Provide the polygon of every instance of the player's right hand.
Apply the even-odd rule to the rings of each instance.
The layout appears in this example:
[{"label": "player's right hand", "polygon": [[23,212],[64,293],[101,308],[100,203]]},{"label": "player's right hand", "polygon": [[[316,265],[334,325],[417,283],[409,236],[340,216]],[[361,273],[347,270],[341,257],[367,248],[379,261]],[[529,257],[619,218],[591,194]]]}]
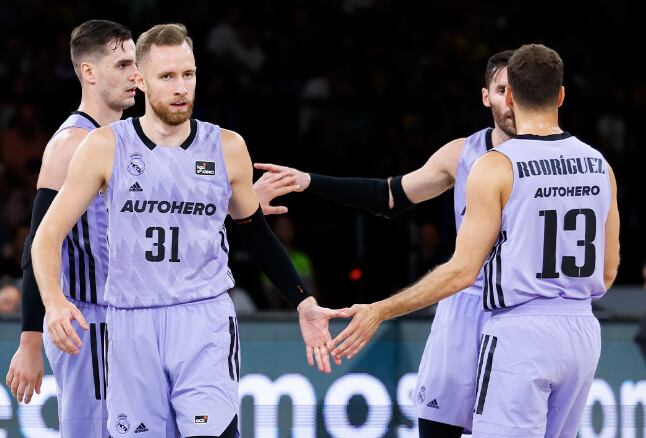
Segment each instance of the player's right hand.
[{"label": "player's right hand", "polygon": [[27,404],[31,401],[34,391],[40,394],[44,370],[42,355],[42,334],[39,332],[26,331],[21,334],[21,338],[19,346],[11,361],[8,373],[6,377],[6,384],[10,389],[13,396],[20,402]]},{"label": "player's right hand", "polygon": [[270,202],[277,197],[294,192],[302,192],[309,186],[311,178],[309,174],[296,169],[272,164],[262,163],[255,163],[254,168],[266,171],[253,186],[260,200],[261,206],[265,215],[272,214],[282,214],[287,212],[287,208],[283,206],[271,206]]},{"label": "player's right hand", "polygon": [[46,307],[46,324],[51,339],[55,346],[65,353],[77,355],[82,344],[81,340],[72,325],[71,321],[76,320],[80,327],[87,331],[89,328],[87,322],[78,308],[66,299],[62,297]]}]

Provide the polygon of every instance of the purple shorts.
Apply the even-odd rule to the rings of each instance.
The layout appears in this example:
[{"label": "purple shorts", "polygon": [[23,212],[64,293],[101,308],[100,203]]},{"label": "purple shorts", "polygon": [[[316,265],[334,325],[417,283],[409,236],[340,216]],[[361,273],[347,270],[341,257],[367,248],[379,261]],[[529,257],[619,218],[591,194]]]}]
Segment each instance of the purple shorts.
[{"label": "purple shorts", "polygon": [[221,435],[238,415],[238,384],[240,373],[240,354],[237,325],[234,308],[229,295],[225,293],[215,298],[197,302],[156,308],[128,309],[109,308],[107,316],[109,336],[108,361],[108,427],[112,437],[159,437]]},{"label": "purple shorts", "polygon": [[534,437],[575,437],[600,355],[601,341],[599,323],[591,312],[590,301],[572,302],[556,299],[543,302],[537,300],[510,310],[498,312],[485,324],[478,370],[478,393],[476,398],[473,431],[474,437],[490,437],[511,436],[527,438]]},{"label": "purple shorts", "polygon": [[418,418],[464,427],[466,431],[471,431],[476,391],[476,378],[480,340],[483,327],[491,315],[482,310],[482,296],[466,293],[459,293],[439,302],[429,337],[420,363],[415,401]]},{"label": "purple shorts", "polygon": [[52,342],[46,329],[43,336],[45,352],[54,374],[57,386],[57,392],[59,423],[59,429],[63,438],[85,438],[90,437],[107,438],[106,384],[103,352],[106,339],[105,327],[106,307],[67,298],[70,302],[77,306],[90,326],[90,330],[83,330],[75,322],[73,324],[83,344],[78,355],[70,355],[59,350]]}]

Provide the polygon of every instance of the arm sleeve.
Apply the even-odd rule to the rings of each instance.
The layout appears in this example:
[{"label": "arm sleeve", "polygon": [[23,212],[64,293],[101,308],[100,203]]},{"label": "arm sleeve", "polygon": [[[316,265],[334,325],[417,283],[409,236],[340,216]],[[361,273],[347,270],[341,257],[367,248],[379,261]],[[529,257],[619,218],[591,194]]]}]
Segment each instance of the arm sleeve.
[{"label": "arm sleeve", "polygon": [[31,246],[38,227],[56,195],[57,191],[50,189],[38,189],[34,202],[32,213],[30,232],[25,242],[21,263],[23,272],[21,299],[22,325],[22,331],[33,331],[42,332],[45,310],[34,275],[31,258]]},{"label": "arm sleeve", "polygon": [[251,256],[273,283],[290,303],[295,308],[310,295],[306,290],[303,281],[295,270],[287,253],[280,242],[269,227],[260,207],[255,213],[247,218],[234,221],[241,239]]},{"label": "arm sleeve", "polygon": [[[390,180],[390,188],[388,180],[384,179],[360,178],[340,178],[311,173],[311,183],[305,191],[314,193],[333,201],[349,207],[367,211],[375,215],[392,218],[411,208],[414,204],[409,200],[404,191],[401,182],[403,176],[396,176]],[[389,209],[389,189],[393,196],[394,208]]]}]

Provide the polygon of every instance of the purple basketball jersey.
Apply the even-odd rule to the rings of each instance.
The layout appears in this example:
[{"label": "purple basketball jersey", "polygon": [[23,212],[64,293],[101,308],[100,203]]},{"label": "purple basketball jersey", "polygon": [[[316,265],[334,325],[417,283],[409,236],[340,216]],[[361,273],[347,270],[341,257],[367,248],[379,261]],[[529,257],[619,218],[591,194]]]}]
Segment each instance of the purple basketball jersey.
[{"label": "purple basketball jersey", "polygon": [[[62,246],[62,262],[61,285],[65,295],[80,301],[101,305],[105,305],[104,296],[104,291],[107,274],[108,253],[107,242],[107,208],[103,196],[99,193],[65,239]],[[99,127],[98,123],[87,114],[76,110],[65,121],[56,132],[54,136],[66,128],[79,128],[91,131]]]},{"label": "purple basketball jersey", "polygon": [[156,146],[143,132],[139,120],[130,118],[110,125],[117,139],[112,174],[106,195],[109,207],[110,270],[106,288],[106,303],[119,308],[135,308],[164,306],[192,302],[214,297],[226,292],[235,285],[228,267],[228,245],[224,226],[231,190],[221,147],[221,132],[218,126],[195,120],[190,120],[191,134],[180,147]]},{"label": "purple basketball jersey", "polygon": [[[492,139],[492,128],[486,128],[473,134],[466,138],[456,173],[454,189],[454,210],[456,226],[456,232],[460,228],[466,209],[466,184],[469,173],[474,162],[480,157],[493,148]],[[463,290],[462,292],[468,293],[480,296],[482,293],[484,274],[481,269],[474,284]]]},{"label": "purple basketball jersey", "polygon": [[599,152],[567,133],[546,136],[520,135],[495,149],[509,158],[513,166],[514,178],[512,193],[503,211],[500,235],[485,264],[485,282],[483,294],[483,305],[486,310],[515,306],[538,298],[562,298],[580,300],[600,298],[605,292],[603,277],[605,242],[605,224],[611,199],[607,162]]}]

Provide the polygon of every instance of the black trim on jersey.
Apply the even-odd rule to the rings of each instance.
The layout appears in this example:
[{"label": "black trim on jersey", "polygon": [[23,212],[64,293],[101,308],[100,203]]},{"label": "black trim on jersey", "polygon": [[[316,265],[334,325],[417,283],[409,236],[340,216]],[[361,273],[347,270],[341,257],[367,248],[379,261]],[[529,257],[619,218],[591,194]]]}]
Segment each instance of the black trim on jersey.
[{"label": "black trim on jersey", "polygon": [[492,366],[493,358],[497,343],[497,337],[491,335],[492,342],[487,357],[487,361],[485,366],[485,370],[482,382],[479,393],[477,405],[475,412],[477,414],[482,414],[487,393],[489,384]]},{"label": "black trim on jersey", "polygon": [[101,126],[98,122],[89,115],[86,113],[82,111],[77,110],[70,113],[73,115],[75,114],[80,115],[85,118],[93,124],[96,128],[100,128]]},{"label": "black trim on jersey", "polygon": [[537,140],[546,141],[556,141],[566,139],[573,136],[569,133],[565,131],[557,134],[544,135],[526,134],[520,134],[513,137],[513,139]]},{"label": "black trim on jersey", "polygon": [[109,384],[108,380],[109,372],[109,364],[108,360],[109,346],[109,332],[107,328],[107,323],[105,323],[105,327],[104,331],[105,335],[105,341],[104,356],[103,356],[105,372],[104,386],[106,389]]},{"label": "black trim on jersey", "polygon": [[102,322],[100,325],[101,347],[102,357],[102,368],[103,378],[104,400],[107,395],[107,346],[106,342],[107,332],[107,324]]},{"label": "black trim on jersey", "polygon": [[[144,144],[151,150],[158,146],[148,137],[147,137],[142,128],[140,121],[138,117],[133,118],[133,124],[135,131]],[[192,144],[196,136],[197,132],[197,121],[194,119],[190,119],[190,131],[189,135],[182,143],[180,147],[185,150]]]},{"label": "black trim on jersey", "polygon": [[240,352],[239,333],[239,329],[238,325],[237,318],[234,318],[235,325],[236,341],[236,348],[234,357],[236,366],[236,374],[237,376],[236,381],[240,382],[239,381],[240,377],[240,362],[239,358]]},{"label": "black trim on jersey", "polygon": [[485,135],[485,140],[486,150],[488,151],[492,149],[493,149],[492,135],[493,129],[491,128],[489,129],[488,129]]},{"label": "black trim on jersey", "polygon": [[99,373],[98,355],[97,340],[97,332],[95,323],[90,323],[90,332],[91,352],[92,368],[94,383],[95,398],[98,400],[101,400],[101,389]]},{"label": "black trim on jersey", "polygon": [[66,238],[68,254],[69,286],[69,293],[72,298],[76,299],[76,269],[75,262],[74,245],[68,234]]},{"label": "black trim on jersey", "polygon": [[498,299],[499,306],[502,308],[506,307],[504,299],[504,295],[501,284],[502,275],[502,271],[501,252],[502,246],[507,240],[507,235],[506,231],[502,231],[502,241],[499,246],[497,250],[496,259],[496,272],[497,276],[496,283],[496,287]]},{"label": "black trim on jersey", "polygon": [[[478,369],[476,383],[476,396],[478,391],[480,383],[481,371],[485,353],[489,342],[490,336],[488,335],[481,335],[480,348],[480,352],[478,364]],[[484,342],[482,341],[484,336]]]},{"label": "black trim on jersey", "polygon": [[91,303],[98,304],[97,301],[96,275],[95,272],[95,260],[92,251],[90,242],[89,231],[88,215],[86,211],[81,218],[83,230],[83,236],[85,253],[87,254],[89,265],[89,277],[90,285]]},{"label": "black trim on jersey", "polygon": [[74,245],[78,250],[79,254],[79,276],[80,292],[79,301],[87,301],[86,291],[85,264],[85,257],[84,257],[79,238],[79,227],[78,223],[73,226],[72,232],[72,238]]},{"label": "black trim on jersey", "polygon": [[228,364],[230,379],[235,380],[233,368],[233,362],[232,360],[234,352],[235,340],[235,328],[234,321],[233,317],[229,317],[229,324],[230,342],[230,346],[228,358]]},{"label": "black trim on jersey", "polygon": [[[506,231],[501,231],[496,243],[492,249],[483,267],[484,278],[483,301],[483,309],[489,310],[506,307],[504,299],[504,293],[502,289],[502,267],[501,254],[502,246],[507,240],[507,235]],[[494,291],[494,280],[493,282],[494,272],[496,277]],[[496,305],[495,296],[499,297]]]}]

